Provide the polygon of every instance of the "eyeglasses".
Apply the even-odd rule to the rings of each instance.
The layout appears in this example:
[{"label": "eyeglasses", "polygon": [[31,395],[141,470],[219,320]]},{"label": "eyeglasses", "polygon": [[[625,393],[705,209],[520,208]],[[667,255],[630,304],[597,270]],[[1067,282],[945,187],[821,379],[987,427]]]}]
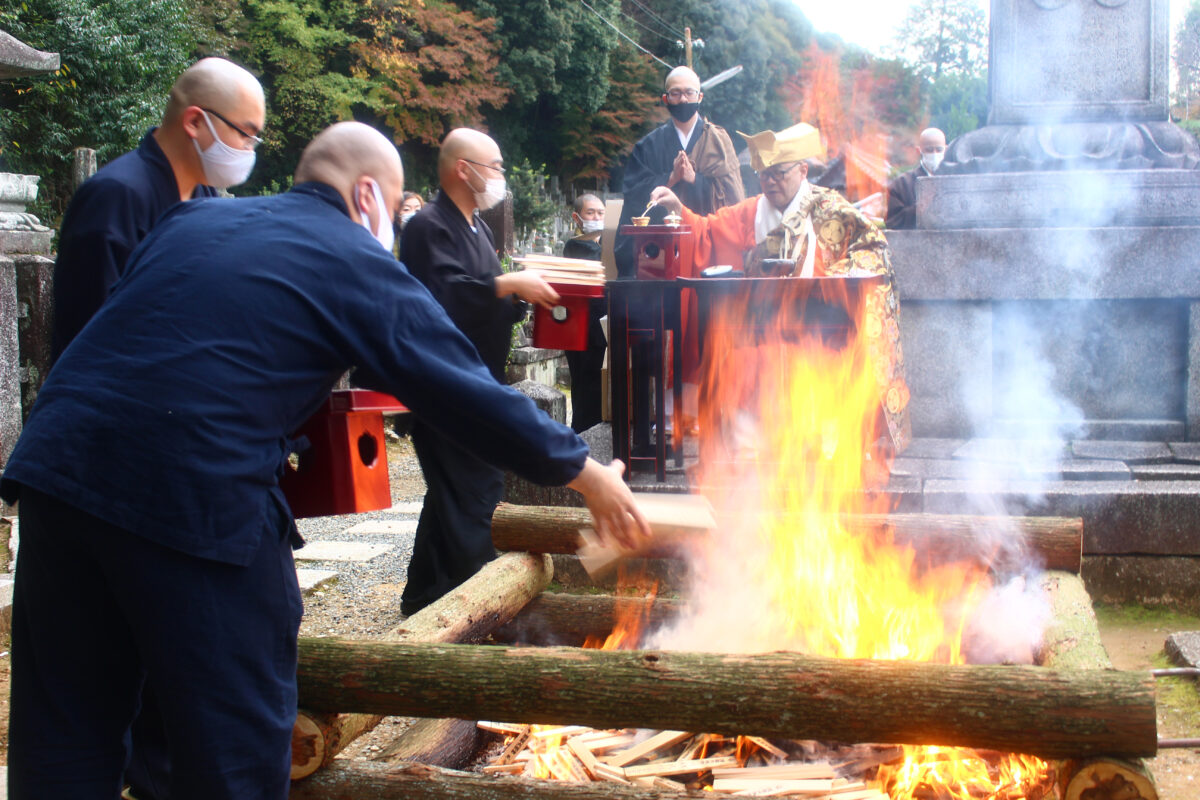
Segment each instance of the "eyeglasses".
[{"label": "eyeglasses", "polygon": [[469,159],[463,158],[461,160],[474,165],[493,169],[502,175],[506,174],[505,168],[501,166],[497,166],[492,164],[486,164]]},{"label": "eyeglasses", "polygon": [[799,163],[794,163],[784,169],[771,168],[757,173],[761,183],[769,181],[776,183],[780,182],[793,170],[799,166]]},{"label": "eyeglasses", "polygon": [[673,89],[665,93],[672,100],[685,99],[689,101],[694,101],[699,97],[700,93],[697,89],[687,88],[689,89]]},{"label": "eyeglasses", "polygon": [[201,110],[216,117],[237,133],[246,139],[250,144],[250,149],[255,149],[263,143],[263,139],[258,136],[247,133],[218,112],[208,108],[201,107]]}]

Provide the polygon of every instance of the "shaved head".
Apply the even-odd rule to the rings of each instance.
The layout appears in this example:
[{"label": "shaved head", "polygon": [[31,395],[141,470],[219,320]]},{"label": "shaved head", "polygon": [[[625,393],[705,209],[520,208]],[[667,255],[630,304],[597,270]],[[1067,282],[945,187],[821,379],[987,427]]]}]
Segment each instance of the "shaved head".
[{"label": "shaved head", "polygon": [[262,110],[265,106],[263,90],[257,79],[245,69],[223,58],[211,57],[200,60],[182,73],[170,90],[163,120],[164,125],[172,124],[190,106],[214,109],[227,115],[240,108],[257,109],[259,118],[255,131],[262,128]]},{"label": "shaved head", "polygon": [[318,181],[345,191],[361,176],[368,175],[381,182],[386,181],[403,184],[403,170],[400,158],[395,146],[381,133],[367,125],[356,122],[343,122],[334,124],[317,135],[304,150],[295,174],[295,183]]},{"label": "shaved head", "polygon": [[665,88],[668,92],[673,88],[678,88],[685,89],[690,88],[700,91],[701,87],[699,78],[696,72],[685,66],[678,66],[670,71],[666,77]]},{"label": "shaved head", "polygon": [[922,131],[919,137],[918,146],[923,152],[940,152],[944,150],[946,146],[946,141],[945,134],[939,128],[931,127]]},{"label": "shaved head", "polygon": [[453,176],[458,160],[463,159],[485,165],[502,164],[500,149],[496,142],[488,135],[479,131],[467,128],[458,128],[447,134],[441,145],[438,160],[439,180],[445,185],[447,176]]}]

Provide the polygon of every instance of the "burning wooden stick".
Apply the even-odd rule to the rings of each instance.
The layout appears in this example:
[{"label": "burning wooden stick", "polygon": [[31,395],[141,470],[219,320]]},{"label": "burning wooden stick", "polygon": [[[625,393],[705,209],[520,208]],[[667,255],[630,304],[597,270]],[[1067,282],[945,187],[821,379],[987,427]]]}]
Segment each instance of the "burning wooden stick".
[{"label": "burning wooden stick", "polygon": [[[1046,568],[1078,572],[1081,564],[1082,542],[1082,520],[1078,518],[1046,517],[990,517],[930,514],[859,514],[842,517],[843,524],[850,530],[871,530],[886,535],[889,531],[896,542],[911,545],[920,552],[936,556],[941,560],[971,559],[984,561],[997,568],[1020,566],[1023,561],[1036,561]],[[575,553],[580,545],[578,530],[592,526],[591,517],[585,508],[499,505],[492,518],[493,541],[498,550],[552,553]],[[677,528],[673,531],[663,529],[657,537],[654,548],[640,555],[672,555],[695,539],[696,529]]]},{"label": "burning wooden stick", "polygon": [[[488,564],[473,577],[384,636],[388,641],[428,642],[477,641],[512,619],[520,609],[548,585],[553,575],[552,561],[548,556],[522,553],[508,553]],[[306,710],[303,703],[294,726],[291,776],[293,780],[305,777],[326,765],[354,739],[375,727],[384,715],[369,713],[345,714],[328,711],[323,713]],[[431,731],[455,732],[459,725],[420,727],[426,737],[420,742],[410,739],[410,744],[418,750],[436,749],[435,743],[427,738]]]},{"label": "burning wooden stick", "polygon": [[849,742],[883,742],[980,747],[1052,757],[1081,757],[1101,754],[1152,755],[1157,747],[1153,678],[1147,673],[1108,671],[1063,671],[1014,666],[964,666],[819,658],[787,653],[747,655],[669,652],[487,647],[349,641],[342,639],[301,639],[298,676],[301,701],[306,707],[427,717],[520,719],[542,724],[582,724],[602,728],[632,727],[701,730],[785,738],[816,738]]}]

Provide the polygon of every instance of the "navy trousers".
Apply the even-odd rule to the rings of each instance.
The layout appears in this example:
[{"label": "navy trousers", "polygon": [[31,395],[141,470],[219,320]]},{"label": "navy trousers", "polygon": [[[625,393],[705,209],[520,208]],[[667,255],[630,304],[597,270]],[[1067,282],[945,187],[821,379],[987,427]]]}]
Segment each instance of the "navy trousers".
[{"label": "navy trousers", "polygon": [[191,557],[104,522],[61,501],[24,487],[20,497],[20,540],[14,589],[8,790],[11,800],[116,800],[129,756],[130,726],[137,711],[143,682],[153,687],[163,719],[170,758],[171,800],[285,800],[289,787],[291,733],[296,711],[296,640],[302,608],[283,511],[267,526],[254,562],[242,567]]},{"label": "navy trousers", "polygon": [[427,489],[416,533],[401,605],[403,614],[412,614],[436,600],[472,576],[485,564],[496,557],[491,535],[491,517],[503,493],[503,473],[417,420],[411,432],[414,447],[423,472]]}]

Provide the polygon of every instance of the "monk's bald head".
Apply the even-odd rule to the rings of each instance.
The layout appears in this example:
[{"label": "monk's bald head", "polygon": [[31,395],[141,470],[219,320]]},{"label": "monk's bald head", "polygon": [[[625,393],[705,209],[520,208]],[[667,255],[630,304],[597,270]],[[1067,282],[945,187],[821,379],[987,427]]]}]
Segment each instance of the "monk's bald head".
[{"label": "monk's bald head", "polygon": [[453,180],[459,160],[465,160],[474,165],[502,165],[502,159],[499,146],[490,136],[477,130],[466,128],[460,128],[451,131],[444,139],[439,152],[438,163],[439,180],[445,186],[448,177]]},{"label": "monk's bald head", "polygon": [[665,88],[668,93],[673,88],[687,89],[690,88],[698,92],[701,90],[700,80],[696,72],[685,66],[678,66],[670,71],[667,76],[665,83]]},{"label": "monk's bald head", "polygon": [[315,181],[325,183],[345,193],[361,177],[366,175],[382,183],[386,182],[403,187],[403,170],[401,161],[395,146],[381,133],[367,125],[356,122],[342,122],[334,124],[317,135],[303,151],[294,177],[296,183]]},{"label": "monk's bald head", "polygon": [[249,125],[253,134],[262,128],[265,102],[262,87],[256,78],[245,69],[223,58],[209,57],[197,62],[182,73],[171,88],[163,120],[164,125],[171,125],[191,106],[215,110],[241,124],[253,123],[257,115],[257,124]]}]

